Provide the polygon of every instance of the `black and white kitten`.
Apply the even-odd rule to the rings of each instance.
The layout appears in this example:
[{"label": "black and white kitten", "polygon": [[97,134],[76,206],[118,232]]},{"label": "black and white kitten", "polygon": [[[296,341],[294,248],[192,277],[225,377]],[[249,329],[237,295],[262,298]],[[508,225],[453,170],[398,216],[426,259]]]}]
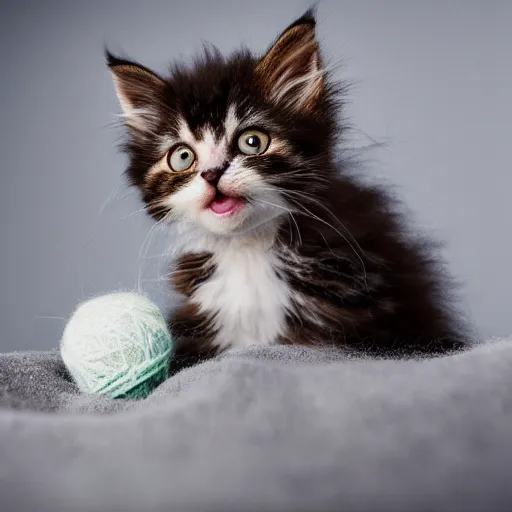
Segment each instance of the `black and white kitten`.
[{"label": "black and white kitten", "polygon": [[136,63],[106,54],[129,133],[124,147],[131,160],[127,172],[131,184],[139,188],[150,215],[173,231],[176,259],[171,278],[174,288],[186,298],[183,305],[168,322],[177,346],[176,360],[186,363],[210,356],[230,347],[243,347],[252,344],[293,344],[337,346],[379,355],[404,354],[437,354],[463,348],[464,334],[450,313],[451,284],[444,276],[428,242],[407,236],[388,196],[379,189],[362,185],[347,176],[346,164],[335,164],[335,149],[345,126],[338,124],[343,88],[331,82],[324,68],[315,34],[315,18],[310,10],[282,33],[263,57],[255,57],[244,49],[226,58],[208,48],[192,67],[175,66],[165,78]]}]

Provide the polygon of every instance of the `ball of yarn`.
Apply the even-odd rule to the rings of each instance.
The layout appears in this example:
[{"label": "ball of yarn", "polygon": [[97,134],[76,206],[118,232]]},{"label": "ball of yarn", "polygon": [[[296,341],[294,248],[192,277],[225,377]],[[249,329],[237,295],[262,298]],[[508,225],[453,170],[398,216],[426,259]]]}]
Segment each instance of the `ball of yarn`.
[{"label": "ball of yarn", "polygon": [[130,292],[120,292],[94,298],[83,303],[78,307],[69,320],[63,334],[60,346],[62,359],[79,388],[82,392],[106,394],[112,398],[142,398],[146,396],[168,376],[168,368],[172,350],[172,341],[164,319],[158,307],[144,296]]}]

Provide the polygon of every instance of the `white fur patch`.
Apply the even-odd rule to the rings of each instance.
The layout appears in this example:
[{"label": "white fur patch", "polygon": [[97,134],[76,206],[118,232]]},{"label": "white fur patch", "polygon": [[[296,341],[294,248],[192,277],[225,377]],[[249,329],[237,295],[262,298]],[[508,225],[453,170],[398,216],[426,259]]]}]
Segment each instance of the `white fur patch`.
[{"label": "white fur patch", "polygon": [[239,125],[239,120],[236,115],[236,111],[234,106],[230,105],[228,109],[224,124],[225,130],[225,137],[227,141],[230,141],[234,135]]},{"label": "white fur patch", "polygon": [[186,215],[190,218],[197,220],[205,208],[205,204],[213,198],[214,192],[211,188],[200,175],[196,175],[189,183],[168,196],[166,203],[179,215]]},{"label": "white fur patch", "polygon": [[288,284],[277,277],[274,268],[280,264],[265,240],[253,238],[250,244],[247,239],[227,241],[224,249],[215,253],[214,258],[217,268],[211,278],[197,289],[190,300],[197,304],[202,312],[215,314],[215,327],[218,331],[215,341],[219,348],[236,347],[244,347],[254,344],[271,344],[276,342],[279,336],[285,334],[286,326],[286,314],[291,308],[291,290]]}]

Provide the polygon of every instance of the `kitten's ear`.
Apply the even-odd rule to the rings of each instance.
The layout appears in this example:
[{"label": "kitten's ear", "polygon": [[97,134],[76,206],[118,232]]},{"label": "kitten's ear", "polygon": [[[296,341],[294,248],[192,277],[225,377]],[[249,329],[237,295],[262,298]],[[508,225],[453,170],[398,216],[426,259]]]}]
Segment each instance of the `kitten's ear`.
[{"label": "kitten's ear", "polygon": [[106,50],[107,64],[111,70],[115,87],[123,112],[126,124],[131,130],[133,135],[142,136],[155,130],[158,125],[158,114],[162,99],[165,83],[160,77],[148,69],[137,63],[117,58]]},{"label": "kitten's ear", "polygon": [[309,10],[300,18],[293,23],[283,32],[256,66],[256,74],[267,98],[271,101],[299,111],[308,112],[314,111],[316,105],[324,90],[324,71],[322,66],[318,43],[315,37],[315,29],[316,23],[313,10]]}]

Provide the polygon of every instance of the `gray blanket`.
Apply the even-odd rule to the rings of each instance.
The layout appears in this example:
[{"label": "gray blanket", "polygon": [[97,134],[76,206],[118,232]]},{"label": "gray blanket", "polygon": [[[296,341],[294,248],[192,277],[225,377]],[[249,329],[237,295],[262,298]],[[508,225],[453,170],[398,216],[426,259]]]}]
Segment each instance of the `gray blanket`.
[{"label": "gray blanket", "polygon": [[351,511],[512,511],[512,339],[485,343],[463,354],[426,361],[369,361],[353,359],[331,352],[281,347],[249,349],[232,353],[177,374],[159,387],[148,399],[141,401],[117,401],[79,394],[68,378],[57,353],[23,353],[0,356],[0,508],[1,512],[160,511]]}]

